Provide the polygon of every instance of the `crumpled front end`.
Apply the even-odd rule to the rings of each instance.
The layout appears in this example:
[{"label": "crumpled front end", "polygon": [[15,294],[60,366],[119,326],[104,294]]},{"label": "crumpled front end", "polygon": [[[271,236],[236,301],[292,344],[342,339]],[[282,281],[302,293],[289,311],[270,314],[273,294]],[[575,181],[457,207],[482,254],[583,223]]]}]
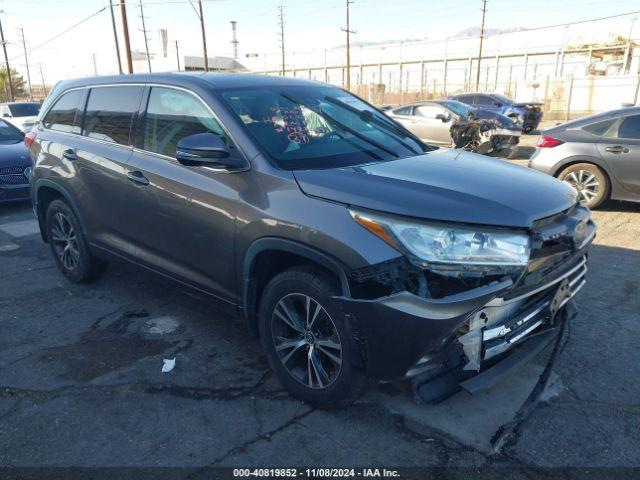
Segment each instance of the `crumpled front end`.
[{"label": "crumpled front end", "polygon": [[450,134],[452,139],[453,145],[457,148],[476,153],[485,154],[495,152],[509,153],[504,151],[509,150],[519,143],[519,132],[510,130],[506,128],[494,119],[489,119],[475,118],[473,119],[460,119],[454,122],[450,128]]},{"label": "crumpled front end", "polygon": [[596,228],[586,208],[577,206],[561,214],[536,222],[532,230],[533,246],[528,266],[520,271],[486,276],[472,269],[454,275],[427,269],[421,270],[403,259],[357,271],[352,274],[352,298],[336,297],[335,301],[344,314],[362,354],[363,363],[371,376],[388,381],[412,378],[415,392],[425,401],[436,401],[462,388],[473,393],[491,386],[505,374],[533,357],[556,337],[561,325],[576,315],[572,299],[584,285],[587,268],[587,250],[595,235]]}]

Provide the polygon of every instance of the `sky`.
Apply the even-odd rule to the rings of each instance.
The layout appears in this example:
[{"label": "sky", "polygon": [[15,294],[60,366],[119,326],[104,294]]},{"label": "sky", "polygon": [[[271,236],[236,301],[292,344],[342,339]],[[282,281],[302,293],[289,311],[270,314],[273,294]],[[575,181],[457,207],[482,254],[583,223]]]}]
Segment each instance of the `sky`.
[{"label": "sky", "polygon": [[[74,29],[53,40],[48,40],[108,5],[108,0],[0,0],[0,14],[11,65],[25,75],[25,62],[19,29],[24,28],[32,83],[41,83],[41,68],[46,83],[51,84],[61,79],[94,74],[94,54],[97,74],[111,74],[117,72],[117,67],[111,18],[108,7]],[[286,53],[320,51],[344,44],[345,0],[203,0],[203,5],[209,55],[232,56],[230,20],[237,20],[240,60],[247,54],[271,54],[263,58],[275,58],[279,48],[278,4],[284,7]],[[482,0],[355,0],[351,5],[351,28],[357,32],[351,42],[374,42],[421,38],[432,40],[443,39],[467,28],[480,26]],[[487,5],[486,28],[529,28],[583,20],[640,10],[640,5],[637,0],[489,0]],[[151,54],[160,54],[159,28],[168,28],[169,56],[175,57],[174,41],[178,41],[181,54],[200,55],[202,50],[198,18],[189,0],[142,0]],[[126,0],[128,20],[132,49],[144,50],[139,1]],[[124,56],[119,7],[114,9],[123,62]],[[634,37],[640,36],[640,19],[635,25]],[[624,20],[630,25],[630,17]]]}]

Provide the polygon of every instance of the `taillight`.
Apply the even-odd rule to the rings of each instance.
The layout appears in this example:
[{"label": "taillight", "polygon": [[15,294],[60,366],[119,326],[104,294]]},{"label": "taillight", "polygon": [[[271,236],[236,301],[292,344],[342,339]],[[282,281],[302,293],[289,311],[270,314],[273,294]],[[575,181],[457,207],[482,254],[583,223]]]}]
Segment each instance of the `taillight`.
[{"label": "taillight", "polygon": [[537,146],[541,148],[551,148],[555,147],[564,143],[564,141],[545,135],[541,135],[538,141]]},{"label": "taillight", "polygon": [[30,131],[25,134],[24,139],[24,143],[28,149],[29,148],[30,148],[36,138],[36,134],[34,131]]}]

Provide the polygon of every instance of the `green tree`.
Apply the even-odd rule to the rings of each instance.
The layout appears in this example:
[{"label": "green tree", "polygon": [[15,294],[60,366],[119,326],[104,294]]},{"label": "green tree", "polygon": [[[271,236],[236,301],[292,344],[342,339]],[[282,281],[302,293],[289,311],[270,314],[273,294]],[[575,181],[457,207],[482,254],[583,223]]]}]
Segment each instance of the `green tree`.
[{"label": "green tree", "polygon": [[[25,81],[21,75],[15,69],[11,69],[11,77],[12,81],[14,98],[19,97],[25,97],[28,93],[25,89]],[[9,84],[6,66],[2,68],[0,68],[0,101],[6,102],[10,100],[9,91]]]}]

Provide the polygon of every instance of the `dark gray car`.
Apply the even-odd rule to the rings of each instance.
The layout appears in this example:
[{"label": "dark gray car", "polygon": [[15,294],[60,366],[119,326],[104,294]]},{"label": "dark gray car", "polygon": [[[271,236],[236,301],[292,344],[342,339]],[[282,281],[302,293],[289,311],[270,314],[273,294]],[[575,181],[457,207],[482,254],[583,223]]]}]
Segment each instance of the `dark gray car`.
[{"label": "dark gray car", "polygon": [[640,107],[631,107],[582,118],[543,131],[536,150],[530,161],[528,166],[559,178],[573,187],[579,192],[581,202],[592,208],[596,208],[609,198],[630,201],[640,201]]},{"label": "dark gray car", "polygon": [[[354,399],[369,379],[412,380],[417,393],[425,399],[438,398],[462,387],[473,393],[487,387],[555,339],[574,312],[572,298],[585,283],[586,251],[596,231],[588,209],[577,204],[575,190],[546,175],[482,156],[428,146],[366,102],[340,89],[315,82],[252,75],[164,74],[93,78],[59,83],[46,101],[36,127],[25,137],[35,164],[32,182],[33,201],[42,233],[62,273],[75,282],[93,280],[105,270],[108,260],[125,260],[175,280],[179,286],[213,300],[245,321],[260,339],[273,369],[290,392],[311,404],[327,406]],[[447,385],[433,379],[451,378]]]}]

